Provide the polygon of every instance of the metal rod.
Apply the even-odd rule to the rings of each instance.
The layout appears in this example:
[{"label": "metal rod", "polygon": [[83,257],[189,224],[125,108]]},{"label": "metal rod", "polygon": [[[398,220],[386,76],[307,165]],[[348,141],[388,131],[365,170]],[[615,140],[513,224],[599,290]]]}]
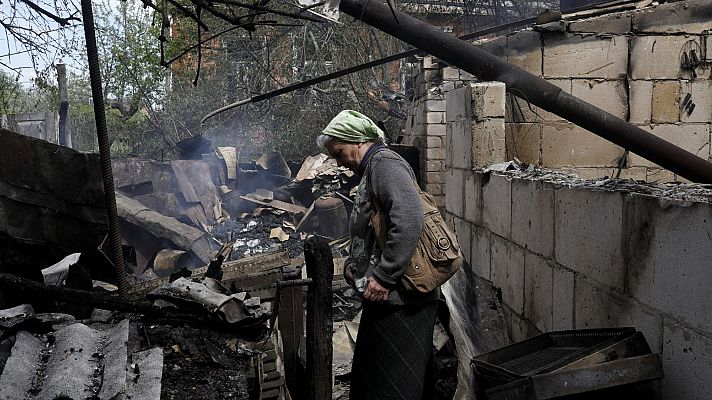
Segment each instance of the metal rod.
[{"label": "metal rod", "polygon": [[395,37],[420,48],[448,63],[474,75],[483,80],[504,82],[509,92],[561,117],[649,160],[691,181],[703,183],[712,183],[712,164],[705,160],[646,131],[565,92],[560,88],[534,75],[464,41],[449,35],[428,24],[397,10],[398,23],[396,23],[387,5],[377,1],[361,0],[340,0],[340,10],[345,13]]},{"label": "metal rod", "polygon": [[84,26],[93,102],[97,132],[103,180],[104,196],[108,219],[112,261],[114,267],[120,298],[125,299],[128,293],[128,280],[124,264],[119,227],[115,194],[110,153],[110,147],[107,130],[103,94],[94,26],[93,13],[90,0],[81,0],[81,4]]},{"label": "metal rod", "polygon": [[[246,104],[262,101],[284,94],[353,73],[378,66],[412,56],[417,55],[427,55],[427,53],[417,47],[409,50],[365,63],[350,67],[304,81],[296,82],[273,91],[261,94],[227,105],[208,114],[202,118],[201,124],[210,118],[223,112]],[[535,22],[536,18],[520,20],[467,34],[458,37],[463,40],[467,40],[513,28],[528,25]]]}]

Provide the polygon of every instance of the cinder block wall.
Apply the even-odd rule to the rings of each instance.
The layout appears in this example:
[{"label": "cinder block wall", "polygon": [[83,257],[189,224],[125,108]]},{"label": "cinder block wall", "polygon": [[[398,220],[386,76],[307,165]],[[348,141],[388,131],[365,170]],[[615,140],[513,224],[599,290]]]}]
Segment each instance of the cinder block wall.
[{"label": "cinder block wall", "polygon": [[[557,22],[479,43],[481,47],[534,74],[544,78],[568,92],[685,149],[706,159],[711,159],[712,84],[710,64],[712,60],[712,3],[707,0],[674,1],[637,10],[614,13],[591,18]],[[506,118],[506,159],[517,158],[524,162],[575,173],[584,178],[611,176],[656,182],[685,181],[670,172],[597,136],[519,98],[508,95]],[[445,146],[442,136],[445,129],[442,118],[443,95],[455,88],[468,83],[472,76],[441,64],[431,57],[426,57],[416,78],[416,98],[406,129],[406,142],[423,148],[424,182],[435,185],[441,184],[444,172],[442,155],[437,146]],[[693,70],[681,68],[680,58],[683,52],[689,53],[692,48],[703,63]],[[429,186],[439,195],[437,186]]]},{"label": "cinder block wall", "polygon": [[[590,182],[557,177],[547,179],[527,177],[522,173],[500,174],[454,168],[448,171],[446,218],[453,224],[474,273],[500,289],[508,334],[512,341],[518,341],[546,331],[603,327],[634,326],[643,332],[653,351],[660,353],[664,367],[663,393],[665,399],[712,399],[712,297],[709,293],[712,271],[712,191],[706,190],[707,202],[681,201],[635,192],[625,188],[618,190],[602,190]],[[458,273],[446,286],[467,287],[467,275]],[[451,289],[450,295],[464,299],[468,295]]]}]

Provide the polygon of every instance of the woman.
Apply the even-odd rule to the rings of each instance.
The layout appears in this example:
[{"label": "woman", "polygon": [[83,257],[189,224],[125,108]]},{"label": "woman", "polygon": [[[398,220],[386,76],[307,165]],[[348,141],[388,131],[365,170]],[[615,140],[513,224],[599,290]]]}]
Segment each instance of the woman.
[{"label": "woman", "polygon": [[[318,145],[326,150],[337,162],[361,176],[350,220],[351,247],[344,274],[347,280],[363,293],[364,302],[352,367],[350,400],[421,399],[426,368],[432,352],[432,340],[439,294],[437,289],[424,295],[406,292],[399,281],[409,263],[421,235],[423,224],[423,213],[413,171],[402,157],[385,146],[383,131],[370,119],[357,111],[343,110],[332,120],[317,139]],[[377,210],[384,215],[385,238],[379,238],[382,245],[377,245],[376,233],[371,225],[371,216]]]}]

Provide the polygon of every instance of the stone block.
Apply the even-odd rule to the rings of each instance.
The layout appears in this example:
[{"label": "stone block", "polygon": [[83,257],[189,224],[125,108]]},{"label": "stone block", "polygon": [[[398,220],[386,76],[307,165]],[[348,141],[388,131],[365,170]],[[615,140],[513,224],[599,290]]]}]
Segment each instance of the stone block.
[{"label": "stone block", "polygon": [[524,316],[532,322],[541,331],[547,332],[552,330],[552,311],[553,289],[553,271],[548,260],[530,252],[525,252],[524,258],[525,268],[525,295]]},{"label": "stone block", "polygon": [[471,91],[469,87],[461,87],[447,93],[446,108],[446,121],[449,122],[470,119],[472,114],[471,101]]},{"label": "stone block", "polygon": [[618,290],[624,290],[625,272],[625,261],[621,245],[623,238],[623,215],[624,195],[619,192],[611,192],[579,188],[570,188],[562,187],[555,190],[555,260],[560,264],[570,269]]},{"label": "stone block", "polygon": [[628,292],[636,299],[684,321],[697,328],[712,332],[712,298],[709,294],[709,283],[712,279],[712,264],[710,256],[712,247],[712,205],[707,203],[694,203],[690,206],[680,202],[667,201],[663,204],[656,198],[640,195],[629,196],[626,224],[626,238],[628,245]]},{"label": "stone block", "polygon": [[[705,159],[709,157],[710,147],[710,124],[664,124],[662,125],[641,126],[641,128],[655,135],[688,151]],[[629,153],[628,166],[659,167],[655,164],[633,153]]]},{"label": "stone block", "polygon": [[683,36],[633,36],[631,40],[631,79],[677,79],[683,76],[680,65],[680,50],[690,38]]},{"label": "stone block", "polygon": [[503,118],[494,118],[479,122],[473,122],[471,128],[471,167],[482,167],[492,164],[506,161],[505,123]]},{"label": "stone block", "polygon": [[624,36],[598,36],[571,34],[544,34],[544,43],[543,76],[549,78],[579,77],[616,79],[625,77],[627,73],[628,51],[628,38]]},{"label": "stone block", "polygon": [[492,173],[482,175],[482,198],[483,202],[482,211],[483,226],[496,234],[508,239],[511,237],[511,182],[509,177]]},{"label": "stone block", "polygon": [[663,331],[663,347],[662,358],[665,375],[663,382],[663,399],[709,399],[712,392],[712,340],[709,336],[709,331],[704,335],[675,322],[665,319]]},{"label": "stone block", "polygon": [[541,33],[527,30],[518,32],[508,36],[507,37],[506,60],[510,63],[515,65],[537,76],[542,77],[542,42]]},{"label": "stone block", "polygon": [[516,158],[525,163],[541,165],[541,134],[542,128],[540,124],[522,123],[507,123],[505,126],[505,135],[506,159],[509,160]]},{"label": "stone block", "polygon": [[603,33],[626,34],[630,32],[632,20],[632,13],[628,12],[623,12],[621,13],[613,13],[591,18],[571,21],[569,25],[569,32],[576,33],[576,32],[587,33],[595,33],[599,34]]},{"label": "stone block", "polygon": [[425,132],[427,136],[445,136],[446,134],[446,124],[444,123],[439,123],[437,124],[429,124],[425,125]]},{"label": "stone block", "polygon": [[469,263],[471,263],[472,229],[472,225],[463,219],[456,217],[454,227],[454,232],[461,247],[461,251],[465,259]]},{"label": "stone block", "polygon": [[708,80],[696,80],[692,81],[683,81],[680,95],[681,103],[688,93],[690,96],[690,103],[694,104],[694,108],[690,114],[687,107],[681,111],[680,121],[685,123],[694,122],[710,122],[712,119],[712,81]]},{"label": "stone block", "polygon": [[426,115],[426,123],[431,124],[438,124],[445,123],[446,121],[446,113],[444,112],[428,112]]},{"label": "stone block", "polygon": [[574,329],[574,296],[575,276],[573,272],[563,268],[557,267],[553,269],[553,274],[552,326],[552,330],[567,330]]},{"label": "stone block", "polygon": [[546,167],[610,167],[617,166],[620,159],[623,155],[624,149],[582,128],[570,123],[557,123],[543,123],[542,132],[542,165]]},{"label": "stone block", "polygon": [[[562,117],[529,103],[524,99],[509,94],[506,104],[506,117],[508,122],[531,122],[554,121],[565,121]],[[570,94],[572,90],[572,79],[567,78],[563,79],[555,79],[551,78],[546,80],[550,83],[560,88],[565,92]]]},{"label": "stone block", "polygon": [[572,95],[616,116],[622,119],[627,119],[628,111],[628,96],[626,88],[626,81],[622,80],[602,80],[580,79],[572,79]]},{"label": "stone block", "polygon": [[426,144],[427,148],[442,148],[444,144],[443,143],[442,137],[437,136],[433,136],[431,137],[426,137]]},{"label": "stone block", "polygon": [[449,134],[447,140],[450,145],[447,149],[448,159],[448,163],[456,168],[468,169],[472,169],[473,145],[472,122],[468,119],[450,122],[448,125]]},{"label": "stone block", "polygon": [[494,286],[501,288],[502,292],[502,299],[505,304],[512,308],[515,313],[522,314],[524,309],[524,280],[525,282],[524,250],[510,242],[496,235],[492,235],[491,248],[491,257],[492,281]]},{"label": "stone block", "polygon": [[636,124],[649,124],[652,116],[652,103],[653,81],[647,80],[631,80],[629,83],[630,113],[629,122]]},{"label": "stone block", "polygon": [[662,316],[653,310],[645,307],[627,298],[620,296],[601,286],[582,278],[577,278],[575,285],[575,329],[622,327],[635,327],[643,333],[653,352],[661,351],[662,335]]},{"label": "stone block", "polygon": [[678,80],[672,81],[655,81],[653,85],[652,108],[652,117],[651,122],[656,124],[667,123],[678,123],[680,116],[680,84]]},{"label": "stone block", "polygon": [[537,180],[513,179],[511,183],[512,209],[512,240],[530,251],[549,258],[553,257],[554,239],[554,188],[552,184]]},{"label": "stone block", "polygon": [[666,34],[671,33],[701,33],[710,30],[710,18],[712,15],[712,2],[699,1],[673,2],[659,5],[655,7],[647,7],[636,12],[633,16],[633,31],[637,33],[662,33]]},{"label": "stone block", "polygon": [[467,173],[465,180],[465,190],[464,194],[465,200],[465,212],[464,214],[465,220],[478,225],[482,225],[482,205],[483,201],[482,194],[482,174],[476,172],[474,173]]},{"label": "stone block", "polygon": [[470,263],[474,273],[478,276],[489,281],[492,281],[491,268],[490,252],[491,240],[491,232],[479,226],[472,224],[472,231],[471,261]]},{"label": "stone block", "polygon": [[446,173],[445,193],[446,199],[446,209],[450,212],[459,217],[464,217],[464,199],[463,192],[464,186],[465,170],[449,169]]},{"label": "stone block", "polygon": [[483,82],[470,84],[471,90],[472,109],[471,114],[478,121],[482,121],[488,118],[501,117],[505,117],[505,109],[506,87],[504,83],[498,82]]}]

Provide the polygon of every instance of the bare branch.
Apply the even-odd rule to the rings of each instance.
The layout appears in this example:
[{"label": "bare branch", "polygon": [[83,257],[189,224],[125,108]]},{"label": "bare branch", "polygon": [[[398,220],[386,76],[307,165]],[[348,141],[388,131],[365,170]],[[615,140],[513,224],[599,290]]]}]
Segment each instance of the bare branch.
[{"label": "bare branch", "polygon": [[24,3],[29,7],[39,13],[53,20],[62,26],[69,25],[69,21],[82,21],[78,17],[71,16],[64,18],[58,16],[46,10],[33,2],[29,0],[19,0]]}]

